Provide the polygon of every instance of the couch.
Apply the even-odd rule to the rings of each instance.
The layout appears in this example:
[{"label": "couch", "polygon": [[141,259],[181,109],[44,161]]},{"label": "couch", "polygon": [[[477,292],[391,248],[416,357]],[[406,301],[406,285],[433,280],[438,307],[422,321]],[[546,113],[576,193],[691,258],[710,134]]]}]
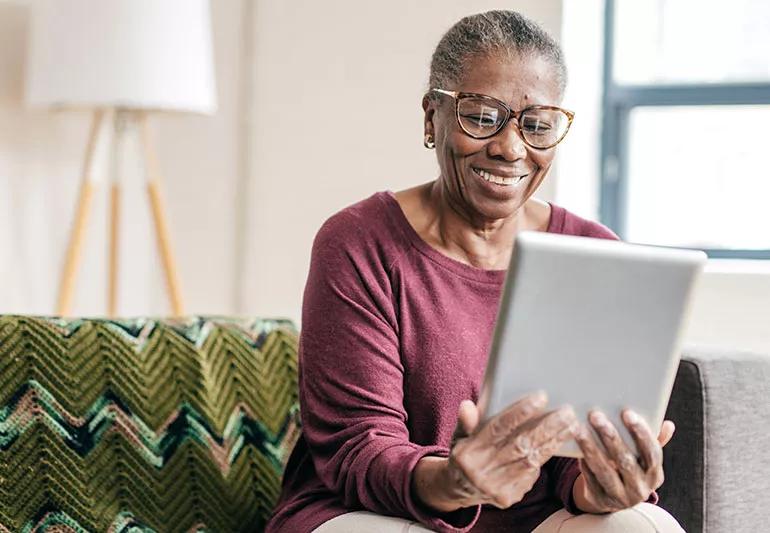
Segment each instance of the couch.
[{"label": "couch", "polygon": [[[174,320],[141,319],[125,320],[73,319],[0,316],[0,531],[260,531],[278,495],[282,470],[299,432],[295,327],[285,320],[196,317]],[[765,510],[763,495],[770,487],[770,356],[687,348],[680,365],[667,415],[677,423],[678,431],[665,450],[666,481],[660,490],[661,502],[689,532],[770,532],[770,512]]]}]

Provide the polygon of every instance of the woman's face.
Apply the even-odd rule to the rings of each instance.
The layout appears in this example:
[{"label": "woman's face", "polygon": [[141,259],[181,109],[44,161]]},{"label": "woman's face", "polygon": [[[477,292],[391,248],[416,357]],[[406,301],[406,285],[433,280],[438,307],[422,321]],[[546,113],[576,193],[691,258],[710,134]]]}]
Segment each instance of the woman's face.
[{"label": "woman's face", "polygon": [[[544,150],[532,148],[524,143],[513,117],[500,132],[488,139],[475,139],[463,132],[456,120],[454,99],[440,94],[437,100],[426,98],[423,103],[425,111],[425,132],[434,136],[442,183],[454,208],[470,220],[485,223],[513,216],[541,184],[554,158],[554,148]],[[441,89],[489,95],[507,103],[515,112],[531,105],[559,105],[560,95],[554,67],[546,60],[536,54],[518,55],[493,54],[473,60],[467,67],[463,78],[457,87],[441,87]],[[524,176],[514,184],[502,184],[487,180],[491,175],[509,179]]]}]

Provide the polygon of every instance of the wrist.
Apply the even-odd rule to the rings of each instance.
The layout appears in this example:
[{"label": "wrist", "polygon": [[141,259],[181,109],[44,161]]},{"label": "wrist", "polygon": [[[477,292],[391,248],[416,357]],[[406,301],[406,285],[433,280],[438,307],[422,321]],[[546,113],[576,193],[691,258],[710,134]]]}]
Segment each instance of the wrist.
[{"label": "wrist", "polygon": [[419,460],[412,474],[412,492],[423,505],[437,511],[445,513],[452,512],[465,507],[459,498],[449,475],[449,459],[431,456],[425,456]]}]

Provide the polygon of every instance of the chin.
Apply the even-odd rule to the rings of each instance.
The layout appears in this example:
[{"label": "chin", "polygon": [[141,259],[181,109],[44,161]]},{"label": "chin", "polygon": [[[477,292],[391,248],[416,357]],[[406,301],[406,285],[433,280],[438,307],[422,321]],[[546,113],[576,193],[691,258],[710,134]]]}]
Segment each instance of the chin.
[{"label": "chin", "polygon": [[529,179],[525,182],[515,186],[508,186],[493,184],[471,190],[466,190],[467,195],[466,198],[471,205],[473,209],[485,218],[492,219],[502,219],[510,217],[516,214],[529,196]]},{"label": "chin", "polygon": [[501,199],[481,198],[475,201],[471,199],[471,206],[474,211],[485,219],[490,220],[500,220],[508,218],[515,215],[521,207],[523,203],[523,198],[517,195],[507,199]]}]

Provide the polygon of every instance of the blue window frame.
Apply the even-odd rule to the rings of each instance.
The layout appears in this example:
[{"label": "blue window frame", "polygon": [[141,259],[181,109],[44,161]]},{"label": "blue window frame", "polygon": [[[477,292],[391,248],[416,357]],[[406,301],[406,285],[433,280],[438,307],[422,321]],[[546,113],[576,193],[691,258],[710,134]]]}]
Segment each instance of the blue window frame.
[{"label": "blue window frame", "polygon": [[[667,85],[620,85],[614,79],[613,62],[615,39],[615,0],[606,0],[604,19],[604,33],[605,37],[604,58],[602,118],[600,220],[625,239],[627,232],[625,225],[628,206],[627,202],[629,187],[629,123],[631,111],[639,107],[697,106],[770,105],[770,83],[732,83],[726,84],[702,83]],[[705,249],[710,258],[737,258],[770,259],[770,249],[760,250],[734,249]]]}]

